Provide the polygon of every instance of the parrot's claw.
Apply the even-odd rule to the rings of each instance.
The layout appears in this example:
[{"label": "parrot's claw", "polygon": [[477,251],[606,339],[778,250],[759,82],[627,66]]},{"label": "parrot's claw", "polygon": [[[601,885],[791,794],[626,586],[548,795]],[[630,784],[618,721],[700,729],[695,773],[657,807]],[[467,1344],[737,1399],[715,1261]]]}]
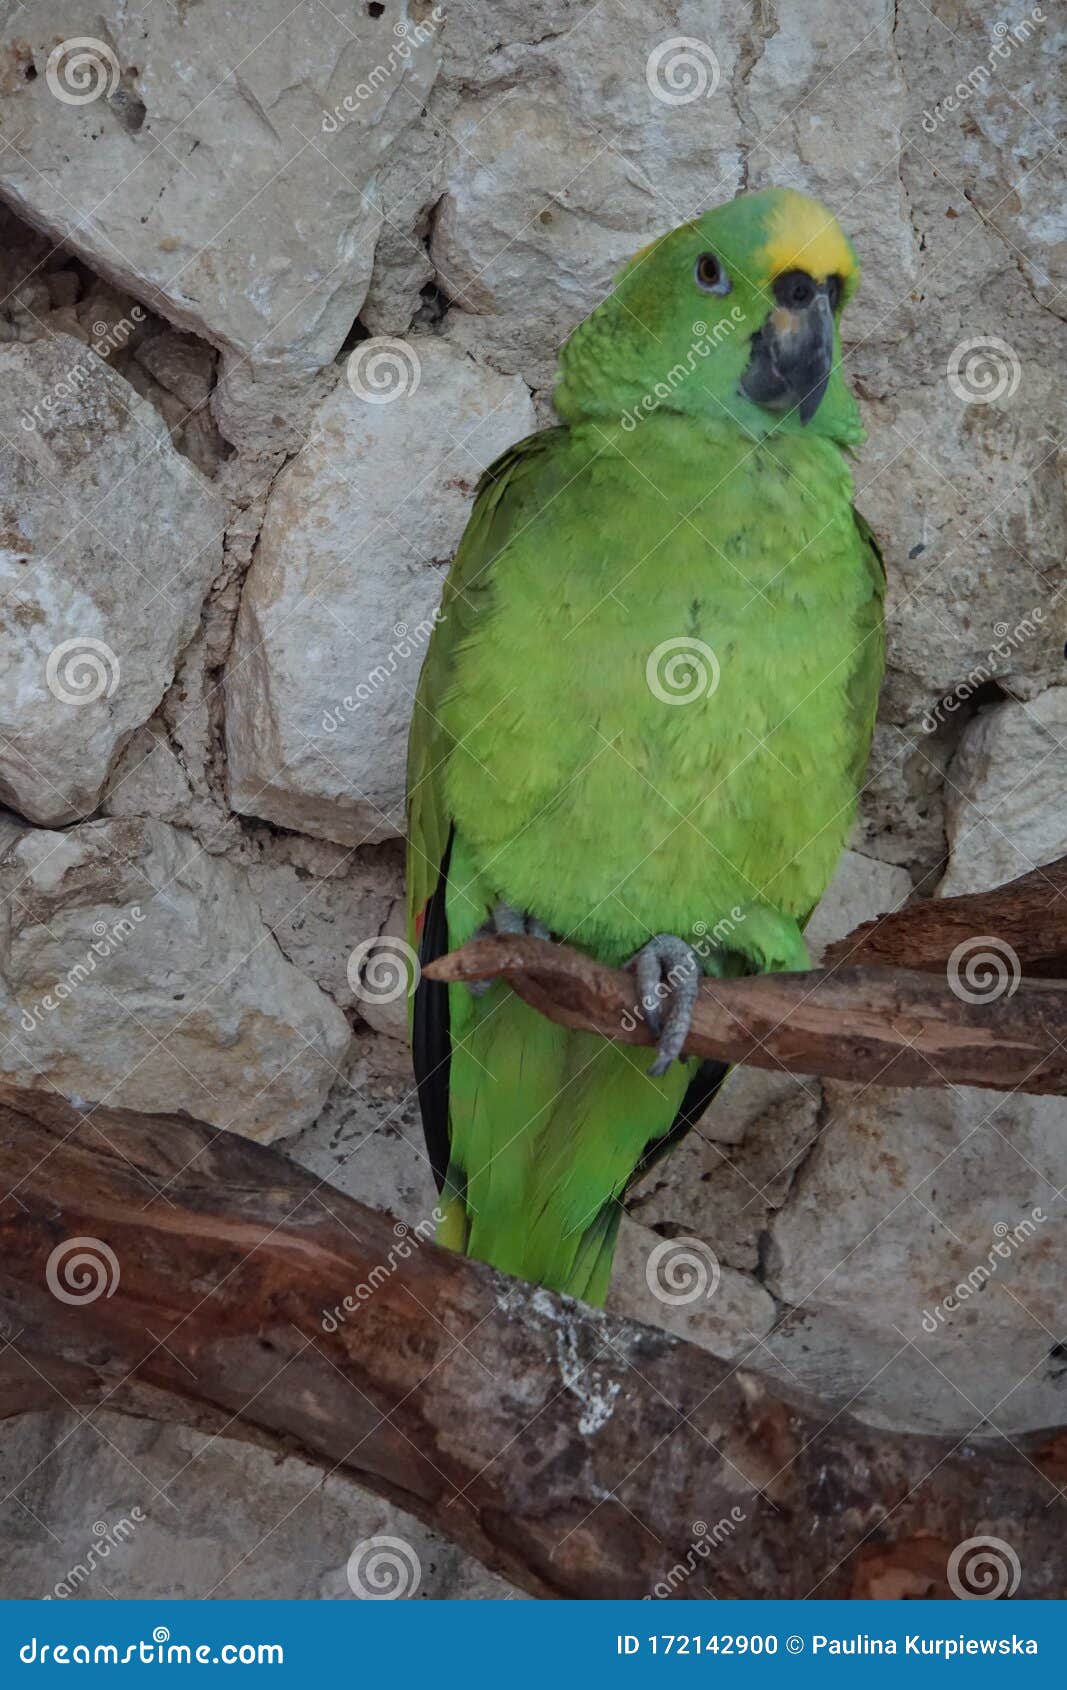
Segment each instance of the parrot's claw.
[{"label": "parrot's claw", "polygon": [[648,1071],[651,1076],[661,1077],[679,1056],[689,1034],[693,1008],[697,997],[702,970],[698,957],[690,945],[674,934],[658,934],[630,959],[636,975],[641,1007],[647,1024],[657,1039],[658,1055]]},{"label": "parrot's claw", "polygon": [[[505,902],[501,902],[496,906],[488,920],[482,924],[472,937],[479,938],[496,935],[526,935],[548,940],[551,936],[548,928],[539,919],[528,912],[520,912]],[[475,996],[483,995],[494,983],[492,979],[468,981],[468,989]]]}]

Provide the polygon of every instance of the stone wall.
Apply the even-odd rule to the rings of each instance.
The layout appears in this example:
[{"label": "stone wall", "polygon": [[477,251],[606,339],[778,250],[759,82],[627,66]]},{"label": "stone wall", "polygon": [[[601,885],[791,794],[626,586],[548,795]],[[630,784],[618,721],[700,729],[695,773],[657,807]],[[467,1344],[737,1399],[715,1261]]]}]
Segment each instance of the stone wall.
[{"label": "stone wall", "polygon": [[[324,1177],[416,1224],[434,1204],[402,1040],[404,1012],[371,946],[400,934],[403,751],[411,698],[441,583],[481,471],[503,446],[550,419],[555,348],[649,236],[749,187],[791,183],[826,198],[858,246],[865,282],[845,324],[845,356],[870,435],[857,463],[858,502],[880,535],[890,578],[890,675],[853,846],[813,928],[816,945],[911,896],[986,888],[1067,852],[1063,414],[1067,249],[1062,158],[1063,12],[1053,1],[1007,13],[957,0],[645,0],[263,1],[251,8],[200,0],[134,10],[117,0],[8,2],[0,6],[0,354],[6,399],[0,477],[0,1004],[5,1015],[0,1070],[88,1099],[191,1114],[285,1148]],[[739,1073],[701,1131],[638,1192],[619,1258],[614,1303],[881,1423],[964,1432],[984,1422],[1009,1434],[1067,1418],[1067,1360],[1059,1290],[1067,1263],[1067,1134],[1062,1103],[957,1091],[911,1093]],[[57,1414],[0,1428],[7,1597],[44,1595],[105,1529],[138,1507],[147,1521],[93,1578],[113,1594],[349,1596],[345,1559],[360,1539],[392,1531],[419,1548],[422,1595],[498,1594],[493,1579],[374,1500],[250,1449],[99,1415],[86,1423]],[[647,1264],[668,1240],[697,1264],[697,1292],[665,1295]]]}]

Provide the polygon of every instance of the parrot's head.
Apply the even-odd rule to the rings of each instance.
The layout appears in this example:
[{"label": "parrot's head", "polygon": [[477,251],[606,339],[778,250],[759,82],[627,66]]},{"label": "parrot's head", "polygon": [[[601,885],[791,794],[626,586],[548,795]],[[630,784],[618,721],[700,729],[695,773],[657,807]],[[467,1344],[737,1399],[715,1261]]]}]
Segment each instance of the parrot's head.
[{"label": "parrot's head", "polygon": [[563,350],[555,406],[567,421],[614,418],[631,430],[656,409],[709,419],[727,417],[751,436],[806,430],[851,446],[864,438],[855,403],[841,372],[838,320],[858,284],[856,255],[833,215],[815,200],[795,190],[774,188],[741,196],[661,236],[635,254],[618,276],[613,292],[572,335]]}]

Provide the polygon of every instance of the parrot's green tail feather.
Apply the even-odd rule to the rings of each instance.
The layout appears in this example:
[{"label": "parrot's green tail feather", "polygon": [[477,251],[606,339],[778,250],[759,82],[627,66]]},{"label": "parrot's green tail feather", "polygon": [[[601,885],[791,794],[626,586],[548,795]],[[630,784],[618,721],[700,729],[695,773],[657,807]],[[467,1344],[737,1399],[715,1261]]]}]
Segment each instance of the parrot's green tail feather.
[{"label": "parrot's green tail feather", "polygon": [[452,987],[451,1156],[439,1241],[512,1274],[600,1304],[607,1292],[621,1213],[619,1200],[649,1140],[670,1129],[694,1065],[678,1063],[668,1075],[654,1080],[647,1073],[656,1051],[608,1042],[598,1036],[562,1029],[533,1010],[501,984],[479,998],[472,997],[465,987]]}]

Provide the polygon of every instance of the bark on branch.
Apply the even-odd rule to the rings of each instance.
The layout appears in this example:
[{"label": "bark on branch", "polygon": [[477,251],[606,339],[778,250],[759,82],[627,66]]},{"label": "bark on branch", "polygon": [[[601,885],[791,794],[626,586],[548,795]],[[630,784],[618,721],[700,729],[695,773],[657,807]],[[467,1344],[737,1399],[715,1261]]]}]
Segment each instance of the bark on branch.
[{"label": "bark on branch", "polygon": [[945,1595],[950,1550],[979,1531],[1003,1535],[1023,1564],[1022,1596],[1058,1595],[1062,1527],[1057,1510],[1046,1507],[1065,1455],[1053,1440],[1030,1452],[883,1433],[786,1403],[758,1380],[663,1332],[630,1324],[501,1276],[398,1231],[391,1219],[341,1195],[274,1152],[186,1120],[95,1108],[85,1119],[54,1095],[5,1092],[0,1105],[0,1291],[0,1414],[70,1402],[168,1418],[295,1451],[399,1503],[536,1596],[723,1596]]},{"label": "bark on branch", "polygon": [[[989,997],[987,983],[979,988],[983,1001],[970,1001],[960,992],[971,990],[962,974],[955,985],[916,969],[852,967],[701,983],[685,1054],[793,1072],[904,1087],[936,1087],[959,1084],[1040,1094],[1067,1092],[1067,986],[1045,980],[1016,979],[1004,958],[1001,996]],[[630,971],[610,968],[572,948],[531,937],[480,938],[427,966],[427,975],[444,981],[504,978],[519,995],[553,1021],[640,1046],[655,1042],[636,998],[635,980]]]},{"label": "bark on branch", "polygon": [[824,966],[874,964],[944,971],[957,946],[968,945],[983,935],[1014,951],[1025,974],[1067,979],[1067,856],[1039,868],[989,892],[923,900],[860,925],[845,938],[826,948]]}]

